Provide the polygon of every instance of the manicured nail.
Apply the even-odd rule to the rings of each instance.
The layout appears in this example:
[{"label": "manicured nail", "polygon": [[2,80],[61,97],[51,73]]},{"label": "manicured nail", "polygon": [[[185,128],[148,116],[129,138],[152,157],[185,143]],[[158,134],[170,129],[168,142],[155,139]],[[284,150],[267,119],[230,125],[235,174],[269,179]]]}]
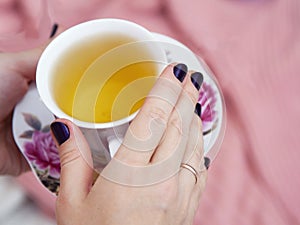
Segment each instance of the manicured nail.
[{"label": "manicured nail", "polygon": [[200,72],[196,72],[191,75],[191,80],[194,85],[198,91],[199,89],[200,91],[200,88],[203,82],[203,76]]},{"label": "manicured nail", "polygon": [[184,79],[187,73],[188,69],[186,65],[184,64],[177,64],[177,65],[173,67],[173,73],[177,79],[181,82],[183,82]]},{"label": "manicured nail", "polygon": [[201,110],[202,108],[200,103],[197,103],[195,107],[194,113],[195,112],[201,119]]},{"label": "manicured nail", "polygon": [[204,158],[204,164],[207,170],[209,168],[211,160],[209,159],[211,158],[205,157]]},{"label": "manicured nail", "polygon": [[51,130],[53,133],[59,145],[63,144],[65,141],[69,139],[70,135],[69,129],[68,128],[64,123],[60,122],[53,122],[50,126]]},{"label": "manicured nail", "polygon": [[56,33],[58,28],[58,24],[55,23],[52,27],[52,30],[50,34],[50,38],[52,38]]}]

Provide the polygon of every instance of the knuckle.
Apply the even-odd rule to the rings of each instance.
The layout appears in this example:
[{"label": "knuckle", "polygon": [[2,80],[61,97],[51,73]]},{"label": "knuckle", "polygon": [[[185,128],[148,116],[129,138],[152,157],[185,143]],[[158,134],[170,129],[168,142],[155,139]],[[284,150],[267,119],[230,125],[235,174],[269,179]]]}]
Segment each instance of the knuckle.
[{"label": "knuckle", "polygon": [[171,118],[168,125],[176,129],[173,129],[177,132],[178,136],[184,135],[183,134],[182,118],[178,115],[175,116],[171,116],[173,117]]},{"label": "knuckle", "polygon": [[172,105],[173,106],[176,104],[178,97],[180,94],[182,90],[182,86],[169,79],[165,79],[159,78],[152,90],[150,92],[148,96],[149,99],[158,99],[162,101],[166,102]]},{"label": "knuckle", "polygon": [[194,156],[197,162],[201,162],[203,157],[203,152],[202,143],[199,143],[199,140],[196,144],[194,151]]},{"label": "knuckle", "polygon": [[160,206],[163,211],[168,211],[169,208],[175,203],[176,203],[178,195],[178,190],[177,185],[172,182],[165,184],[160,188],[159,197]]},{"label": "knuckle", "polygon": [[182,87],[178,85],[173,83],[174,82],[166,82],[164,86],[164,89],[168,92],[172,94],[174,96],[178,96],[182,90]]},{"label": "knuckle", "polygon": [[61,167],[65,166],[70,163],[76,160],[81,157],[80,153],[77,149],[72,147],[72,148],[65,149],[65,150],[60,152],[60,157]]},{"label": "knuckle", "polygon": [[159,106],[155,105],[151,105],[150,107],[149,105],[148,111],[147,109],[146,116],[147,116],[151,119],[158,120],[162,121],[163,123],[167,123],[168,119],[168,113],[164,109]]},{"label": "knuckle", "polygon": [[165,91],[166,92],[167,92],[173,96],[178,96],[182,90],[182,86],[178,84],[171,80],[167,79],[159,79],[158,84],[158,88],[159,88]]}]

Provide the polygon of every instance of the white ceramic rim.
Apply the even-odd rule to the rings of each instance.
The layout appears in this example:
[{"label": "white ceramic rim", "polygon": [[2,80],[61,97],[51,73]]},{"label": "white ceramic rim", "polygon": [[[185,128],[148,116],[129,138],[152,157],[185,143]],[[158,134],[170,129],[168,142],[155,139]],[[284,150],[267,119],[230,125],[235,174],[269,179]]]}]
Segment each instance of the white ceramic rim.
[{"label": "white ceramic rim", "polygon": [[[98,19],[85,22],[74,26],[68,29],[55,38],[45,49],[41,56],[37,66],[36,79],[37,89],[42,101],[51,112],[56,116],[60,118],[65,118],[70,120],[80,127],[94,129],[104,129],[119,126],[131,121],[137,114],[139,110],[129,116],[119,120],[105,123],[94,123],[82,121],[72,117],[61,110],[55,102],[50,90],[51,66],[55,61],[58,55],[75,43],[88,36],[94,35],[98,32],[107,32],[119,31],[119,29],[126,30],[129,34],[134,35],[135,39],[143,41],[152,41],[154,44],[156,40],[153,34],[145,28],[133,22],[125,20],[112,18],[106,18],[102,19]],[[160,48],[158,53],[153,57],[157,57],[156,61],[167,63],[166,55],[162,48]],[[136,31],[134,32],[130,33],[129,29]],[[136,38],[136,32],[140,35]]]}]

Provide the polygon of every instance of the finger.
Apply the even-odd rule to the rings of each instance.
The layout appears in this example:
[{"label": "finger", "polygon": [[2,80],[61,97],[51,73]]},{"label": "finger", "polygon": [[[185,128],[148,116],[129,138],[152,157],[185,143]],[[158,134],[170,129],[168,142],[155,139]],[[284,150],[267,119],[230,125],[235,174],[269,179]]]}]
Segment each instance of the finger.
[{"label": "finger", "polygon": [[55,23],[52,27],[52,29],[50,33],[49,38],[51,38],[55,37],[56,34],[58,30],[58,26],[59,27],[57,23]]},{"label": "finger", "polygon": [[[177,162],[181,162],[186,146],[187,142],[195,141],[190,137],[189,137],[192,119],[195,117],[195,106],[198,100],[199,96],[199,91],[203,81],[203,74],[196,72],[189,75],[189,79],[187,79],[177,103],[171,114],[166,130],[164,139],[153,155],[151,162],[157,162],[165,160],[171,156],[175,155],[178,157],[174,160]],[[198,134],[199,128],[194,133]]]},{"label": "finger", "polygon": [[198,181],[193,190],[192,193],[190,201],[190,208],[189,213],[190,215],[186,218],[194,218],[194,216],[199,206],[200,199],[205,189],[207,181],[208,173],[208,169],[210,165],[210,160],[208,157],[204,157],[203,159],[202,157],[201,164],[200,162],[201,168],[199,174]]},{"label": "finger", "polygon": [[207,179],[207,170],[203,170],[199,175],[199,181],[197,185],[196,184],[195,189],[192,194],[189,203],[187,212],[188,212],[184,222],[184,224],[194,224],[193,222],[197,211],[199,208],[200,199],[204,191],[206,185]]},{"label": "finger", "polygon": [[123,142],[115,157],[125,162],[138,165],[143,165],[148,163],[154,150],[159,143],[164,133],[170,115],[179,97],[182,90],[187,72],[187,67],[183,64],[172,64],[167,66],[157,81],[146,99],[144,104],[140,111],[129,127],[126,134]]},{"label": "finger", "polygon": [[203,161],[204,149],[204,144],[202,130],[202,122],[199,116],[195,112],[192,118],[192,122],[190,128],[188,143],[182,161],[182,163],[189,164],[195,168],[195,170],[199,172],[205,169],[204,164],[200,162]]},{"label": "finger", "polygon": [[86,141],[79,128],[69,121],[64,119],[59,119],[51,124],[51,129],[52,133],[55,138],[59,151],[61,170],[60,185],[59,196],[62,196],[69,201],[75,202],[79,202],[83,200],[88,194],[92,184],[93,180],[93,172],[92,159],[89,147]]},{"label": "finger", "polygon": [[[207,171],[210,163],[210,159],[206,157],[203,157],[204,153],[203,149],[201,153],[202,156],[199,157],[201,157],[200,166],[197,168],[199,169],[197,182],[193,187],[191,191],[192,191],[192,193],[190,197],[188,215],[185,222],[187,224],[191,224],[193,223],[193,219],[195,216],[196,212],[199,207],[200,198],[202,195],[204,191],[206,185],[207,179]],[[187,157],[186,160],[188,163],[192,164],[194,163],[190,162],[189,157]],[[203,142],[203,138],[202,141]],[[202,144],[203,147],[203,143]]]},{"label": "finger", "polygon": [[12,68],[17,72],[24,77],[29,81],[30,81],[35,79],[36,69],[38,62],[39,59],[41,55],[44,50],[52,40],[64,30],[62,27],[58,27],[58,25],[54,24],[51,31],[50,35],[50,39],[46,41],[42,45],[37,47],[33,49],[23,51],[15,53],[10,53],[12,57],[8,57],[11,59],[8,63],[12,64],[11,68]]},{"label": "finger", "polygon": [[184,195],[184,201],[190,201],[190,199],[193,194],[195,186],[199,183],[199,172],[204,168],[203,164],[201,167],[201,162],[203,159],[203,139],[201,129],[202,131],[201,125],[201,121],[197,114],[194,114],[190,129],[188,142],[185,153],[183,158],[182,163],[191,167],[190,169],[194,169],[196,174],[188,168],[181,167],[178,175],[179,177],[179,186],[180,190],[183,190],[180,195]]},{"label": "finger", "polygon": [[[178,175],[178,181],[179,197],[178,201],[187,209],[187,215],[185,218],[184,224],[192,224],[193,220],[193,214],[189,210],[193,210],[194,202],[191,207],[191,200],[194,194],[195,184],[199,182],[199,173],[198,173],[200,166],[201,156],[198,156],[203,154],[202,146],[203,146],[201,122],[197,112],[192,117],[192,122],[190,128],[189,137],[184,156],[182,163],[191,166],[186,168],[180,167]],[[194,172],[189,170],[189,169],[194,170]],[[195,155],[197,151],[197,156]]]}]

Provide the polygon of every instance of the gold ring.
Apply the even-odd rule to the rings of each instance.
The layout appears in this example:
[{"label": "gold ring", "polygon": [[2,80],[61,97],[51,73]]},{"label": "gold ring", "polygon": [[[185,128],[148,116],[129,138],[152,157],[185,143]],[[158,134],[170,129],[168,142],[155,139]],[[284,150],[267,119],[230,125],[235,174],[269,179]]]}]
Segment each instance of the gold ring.
[{"label": "gold ring", "polygon": [[194,175],[195,179],[195,185],[197,182],[198,178],[198,174],[196,170],[190,165],[188,164],[183,163],[182,162],[181,167],[187,169],[188,170]]}]

